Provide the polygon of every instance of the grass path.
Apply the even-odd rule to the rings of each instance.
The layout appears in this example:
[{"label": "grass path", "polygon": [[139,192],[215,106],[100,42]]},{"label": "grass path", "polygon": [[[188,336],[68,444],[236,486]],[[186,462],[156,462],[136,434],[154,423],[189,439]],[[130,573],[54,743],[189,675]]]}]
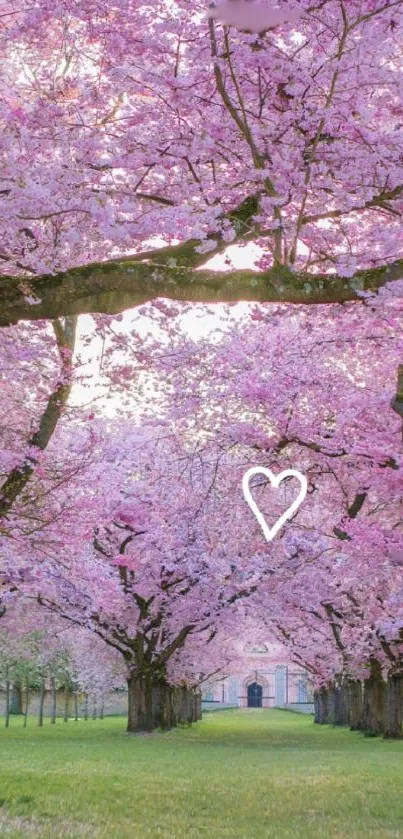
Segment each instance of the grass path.
[{"label": "grass path", "polygon": [[403,743],[368,738],[343,730],[314,726],[311,718],[279,711],[239,711],[208,713],[200,724],[162,734],[140,736],[126,735],[123,718],[62,723],[37,728],[32,718],[24,731],[20,717],[12,719],[10,730],[0,729],[0,839],[83,839],[136,839],[140,837],[227,839],[330,839],[403,838]]}]

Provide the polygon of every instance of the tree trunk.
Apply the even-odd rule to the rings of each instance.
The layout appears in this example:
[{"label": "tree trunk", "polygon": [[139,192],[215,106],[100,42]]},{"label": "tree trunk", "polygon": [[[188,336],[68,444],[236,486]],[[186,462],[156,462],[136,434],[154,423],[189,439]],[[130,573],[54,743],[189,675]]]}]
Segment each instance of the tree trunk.
[{"label": "tree trunk", "polygon": [[8,678],[8,672],[6,672],[6,695],[5,718],[5,727],[7,728],[9,727],[10,707],[10,695],[11,691],[10,689],[11,687],[10,682]]},{"label": "tree trunk", "polygon": [[322,725],[328,723],[328,692],[326,688],[322,688],[316,692],[315,705],[315,716],[314,723]]},{"label": "tree trunk", "polygon": [[328,718],[327,720],[328,724],[332,725],[336,725],[336,689],[332,684],[327,691],[328,696],[327,697]]},{"label": "tree trunk", "polygon": [[349,720],[348,715],[348,692],[346,683],[344,680],[338,688],[336,688],[335,697],[335,725],[340,726],[348,725]]},{"label": "tree trunk", "polygon": [[184,709],[184,704],[183,689],[177,686],[172,688],[171,693],[171,704],[172,722],[172,726],[175,726],[181,722],[184,717],[185,710]]},{"label": "tree trunk", "polygon": [[17,685],[13,685],[12,690],[10,708],[10,714],[17,714],[19,715],[23,713],[23,709],[22,692],[21,687]]},{"label": "tree trunk", "polygon": [[375,736],[383,733],[384,729],[386,685],[382,678],[381,665],[377,660],[372,659],[370,663],[370,676],[364,682],[363,711],[363,723],[362,727],[365,734],[369,736]]},{"label": "tree trunk", "polygon": [[78,695],[76,690],[74,693],[74,703],[75,717],[75,721],[78,721]]},{"label": "tree trunk", "polygon": [[64,722],[68,722],[69,716],[69,693],[66,689],[65,693],[64,712]]},{"label": "tree trunk", "polygon": [[184,722],[186,720],[187,710],[187,697],[186,692],[183,686],[175,688],[175,724]]},{"label": "tree trunk", "polygon": [[56,722],[56,705],[57,701],[56,688],[56,682],[54,677],[52,677],[51,680],[51,687],[52,701],[51,720],[51,724],[55,724]]},{"label": "tree trunk", "polygon": [[163,678],[153,681],[152,676],[133,674],[128,680],[128,688],[129,706],[127,732],[152,731],[156,728],[169,729],[182,722],[192,723],[201,717],[201,697],[183,686],[179,687],[168,684]]},{"label": "tree trunk", "polygon": [[314,692],[314,723],[319,725],[320,721],[320,708],[319,693],[316,689]]},{"label": "tree trunk", "polygon": [[192,690],[192,722],[197,722],[199,718],[198,713],[198,696],[196,692]]},{"label": "tree trunk", "polygon": [[168,730],[172,727],[176,725],[175,694],[176,689],[164,681],[159,681],[153,688],[153,707],[154,727],[159,727],[164,730]]},{"label": "tree trunk", "polygon": [[25,695],[25,702],[24,723],[24,727],[27,727],[28,708],[29,704],[29,686],[27,682],[26,686]]},{"label": "tree trunk", "polygon": [[192,721],[192,695],[190,691],[185,687],[182,688],[184,700],[184,713],[181,722],[187,722],[189,725]]},{"label": "tree trunk", "polygon": [[85,693],[84,700],[84,720],[87,721],[88,719],[88,695],[89,694]]},{"label": "tree trunk", "polygon": [[101,698],[100,713],[100,720],[103,720],[104,718],[104,697]]},{"label": "tree trunk", "polygon": [[41,678],[40,700],[39,703],[39,715],[38,724],[41,728],[43,725],[43,713],[44,709],[45,691],[45,678],[43,675]]},{"label": "tree trunk", "polygon": [[361,681],[357,680],[349,680],[347,689],[348,697],[348,713],[350,728],[352,730],[361,730],[363,723],[363,689]]},{"label": "tree trunk", "polygon": [[397,674],[388,676],[386,688],[385,716],[384,721],[384,738],[390,738],[399,739],[403,737],[402,730],[402,675]]},{"label": "tree trunk", "polygon": [[96,720],[97,716],[97,699],[95,695],[93,699],[93,704],[92,719],[95,720]]},{"label": "tree trunk", "polygon": [[150,675],[138,674],[132,674],[127,681],[128,685],[128,716],[127,731],[132,732],[145,731],[149,732],[154,730],[155,724],[153,710],[153,687]]},{"label": "tree trunk", "polygon": [[190,693],[190,720],[188,720],[192,723],[197,721],[196,714],[196,696],[193,690]]}]

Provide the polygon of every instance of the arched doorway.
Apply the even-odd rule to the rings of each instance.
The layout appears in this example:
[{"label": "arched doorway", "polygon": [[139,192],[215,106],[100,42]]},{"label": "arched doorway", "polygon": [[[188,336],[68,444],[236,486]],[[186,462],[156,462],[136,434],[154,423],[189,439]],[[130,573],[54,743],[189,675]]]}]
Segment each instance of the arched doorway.
[{"label": "arched doorway", "polygon": [[248,707],[262,707],[262,700],[263,690],[262,686],[255,681],[248,685],[247,690],[247,703]]}]

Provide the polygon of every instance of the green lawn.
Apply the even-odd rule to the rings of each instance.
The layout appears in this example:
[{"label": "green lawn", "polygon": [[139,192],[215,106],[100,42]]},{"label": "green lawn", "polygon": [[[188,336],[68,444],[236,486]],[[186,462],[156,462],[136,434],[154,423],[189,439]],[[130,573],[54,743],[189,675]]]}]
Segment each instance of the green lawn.
[{"label": "green lawn", "polygon": [[234,839],[269,837],[286,839],[351,839],[403,837],[403,743],[363,737],[350,731],[314,726],[311,718],[280,711],[244,711],[209,712],[200,724],[162,734],[127,736],[123,718],[50,724],[39,730],[32,718],[24,731],[21,718],[12,718],[10,730],[0,729],[0,838],[68,839],[135,839],[139,837]]}]

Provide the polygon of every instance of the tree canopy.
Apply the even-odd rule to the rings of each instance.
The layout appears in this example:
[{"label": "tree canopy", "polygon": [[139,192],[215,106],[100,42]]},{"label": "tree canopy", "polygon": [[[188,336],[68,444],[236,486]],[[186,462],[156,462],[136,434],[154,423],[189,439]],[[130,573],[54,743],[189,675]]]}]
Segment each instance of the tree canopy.
[{"label": "tree canopy", "polygon": [[[234,0],[210,7],[190,0],[116,0],[100,5],[87,0],[23,0],[0,13],[1,68],[0,145],[3,163],[0,191],[0,372],[2,376],[0,478],[0,617],[6,629],[22,611],[28,634],[39,611],[101,638],[123,660],[130,687],[130,726],[154,725],[149,699],[158,684],[160,719],[166,714],[162,686],[194,685],[229,661],[233,636],[255,621],[261,634],[286,643],[294,660],[308,669],[318,691],[338,680],[400,675],[403,666],[402,489],[403,145],[403,0],[293,0],[274,4]],[[269,547],[241,495],[242,473],[256,462],[277,472],[292,466],[306,474],[309,492],[303,506]],[[98,377],[116,404],[113,418],[91,390],[79,406],[72,397],[76,386],[88,384],[85,357],[92,335],[76,337],[77,315],[89,312],[99,344]],[[203,317],[214,302],[215,331],[205,340],[186,334],[183,324],[188,309]],[[275,498],[260,484],[252,489],[271,522],[294,492],[289,482]],[[118,312],[135,307],[131,324]],[[243,313],[229,305],[244,300]]]},{"label": "tree canopy", "polygon": [[[4,273],[0,278],[1,324],[15,323],[19,318],[38,319],[96,311],[113,313],[157,297],[204,302],[244,300],[308,303],[342,302],[391,284],[401,295],[402,257],[403,122],[401,33],[403,20],[402,0],[297,0],[282,4],[268,27],[268,7],[250,3],[250,29],[219,10],[208,16],[206,4],[188,0],[157,0],[152,5],[136,0],[113,0],[96,8],[87,0],[55,0],[51,2],[22,2],[1,15],[1,148],[3,167],[0,195],[1,257]],[[252,242],[261,248],[254,269],[212,272],[208,259],[233,244],[243,247]],[[260,13],[265,30],[256,31]],[[236,7],[239,0],[222,5]]]}]

